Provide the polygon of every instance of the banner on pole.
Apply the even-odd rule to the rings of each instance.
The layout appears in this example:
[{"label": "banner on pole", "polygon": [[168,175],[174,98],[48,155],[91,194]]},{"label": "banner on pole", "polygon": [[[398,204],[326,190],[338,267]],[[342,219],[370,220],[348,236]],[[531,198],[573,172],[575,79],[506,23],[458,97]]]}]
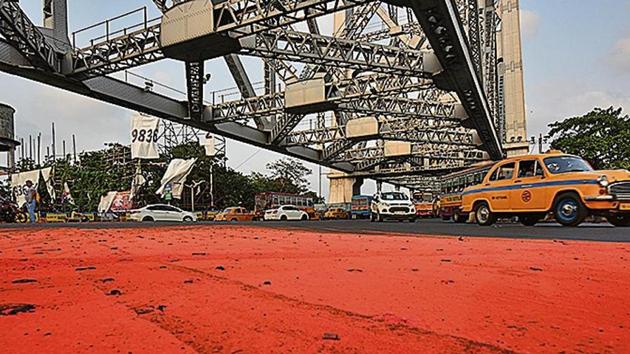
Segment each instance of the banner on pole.
[{"label": "banner on pole", "polygon": [[185,181],[188,176],[191,172],[197,159],[193,158],[188,160],[179,159],[175,159],[171,161],[161,181],[161,186],[156,193],[157,194],[163,196],[167,194],[170,190],[169,196],[170,195],[175,199],[181,199],[181,196]]},{"label": "banner on pole", "polygon": [[131,150],[133,159],[159,159],[159,153],[157,147],[157,142],[159,135],[159,118],[137,114],[132,118],[131,137]]}]

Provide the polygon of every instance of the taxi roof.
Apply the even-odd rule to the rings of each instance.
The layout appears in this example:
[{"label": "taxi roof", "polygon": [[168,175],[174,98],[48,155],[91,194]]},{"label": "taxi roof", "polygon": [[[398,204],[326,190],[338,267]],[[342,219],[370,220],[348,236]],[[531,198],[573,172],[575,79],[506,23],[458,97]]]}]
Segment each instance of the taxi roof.
[{"label": "taxi roof", "polygon": [[530,154],[514,156],[506,158],[496,162],[516,161],[525,159],[540,158],[544,158],[556,156],[573,156],[577,157],[577,156],[569,154],[567,154],[561,151],[555,150],[550,150],[550,151],[540,154]]}]

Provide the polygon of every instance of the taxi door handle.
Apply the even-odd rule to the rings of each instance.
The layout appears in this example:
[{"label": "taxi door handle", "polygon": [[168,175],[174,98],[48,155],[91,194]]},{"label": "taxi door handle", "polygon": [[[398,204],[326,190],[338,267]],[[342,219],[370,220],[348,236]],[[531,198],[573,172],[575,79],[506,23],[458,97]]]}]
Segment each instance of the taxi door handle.
[{"label": "taxi door handle", "polygon": [[514,183],[520,183],[523,181],[521,180],[515,180]]}]

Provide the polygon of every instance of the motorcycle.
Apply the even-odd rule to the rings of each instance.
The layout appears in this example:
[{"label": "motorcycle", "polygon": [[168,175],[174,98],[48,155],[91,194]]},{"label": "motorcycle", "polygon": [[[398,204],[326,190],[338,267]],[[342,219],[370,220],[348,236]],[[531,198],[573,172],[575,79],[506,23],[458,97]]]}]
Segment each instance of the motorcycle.
[{"label": "motorcycle", "polygon": [[24,210],[20,208],[17,204],[6,198],[0,197],[0,222],[11,223],[26,223],[28,219],[27,214]]}]

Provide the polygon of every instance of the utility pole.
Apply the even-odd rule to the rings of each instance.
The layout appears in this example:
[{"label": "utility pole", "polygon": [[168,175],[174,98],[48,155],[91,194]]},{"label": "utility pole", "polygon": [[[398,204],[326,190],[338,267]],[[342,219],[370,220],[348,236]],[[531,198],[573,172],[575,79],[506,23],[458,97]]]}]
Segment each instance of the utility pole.
[{"label": "utility pole", "polygon": [[73,159],[75,165],[77,162],[76,142],[76,139],[75,134],[72,134],[73,153]]},{"label": "utility pole", "polygon": [[52,124],[52,157],[54,161],[56,157],[56,146],[55,129],[55,125],[53,121]]},{"label": "utility pole", "polygon": [[38,166],[41,166],[41,133],[39,133],[37,137],[37,162]]},{"label": "utility pole", "polygon": [[530,144],[535,146],[538,145],[538,153],[542,155],[544,148],[544,143],[545,145],[548,141],[549,136],[543,136],[542,132],[538,137],[533,136],[531,139]]},{"label": "utility pole", "polygon": [[318,166],[319,178],[319,196],[321,200],[319,201],[323,201],[322,190],[322,166],[320,165]]},{"label": "utility pole", "polygon": [[214,164],[211,164],[210,169],[210,203],[211,209],[214,209],[214,196],[213,185],[214,187],[213,180],[213,172]]}]

